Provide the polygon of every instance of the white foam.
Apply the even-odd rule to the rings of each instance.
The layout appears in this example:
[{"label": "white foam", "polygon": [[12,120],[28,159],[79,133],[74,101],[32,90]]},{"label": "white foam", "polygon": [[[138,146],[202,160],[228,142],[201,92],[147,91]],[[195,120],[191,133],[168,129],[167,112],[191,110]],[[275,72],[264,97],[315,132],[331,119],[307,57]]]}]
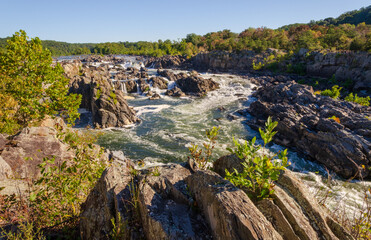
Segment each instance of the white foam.
[{"label": "white foam", "polygon": [[164,104],[162,105],[149,105],[138,107],[134,107],[134,111],[135,110],[137,115],[139,116],[145,113],[156,113],[162,111],[164,109],[171,107],[171,105]]}]

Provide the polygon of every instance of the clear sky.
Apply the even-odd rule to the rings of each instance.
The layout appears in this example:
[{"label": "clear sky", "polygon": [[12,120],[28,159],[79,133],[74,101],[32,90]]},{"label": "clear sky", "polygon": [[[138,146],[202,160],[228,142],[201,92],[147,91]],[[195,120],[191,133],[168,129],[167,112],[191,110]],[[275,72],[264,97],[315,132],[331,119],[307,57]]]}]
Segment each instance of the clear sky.
[{"label": "clear sky", "polygon": [[153,41],[170,39],[175,40],[183,38],[189,33],[204,34],[225,29],[229,29],[234,32],[240,32],[249,27],[259,27],[263,26],[274,28],[293,23],[306,23],[312,20],[318,20],[330,17],[336,17],[345,12],[367,6],[371,4],[370,0],[222,0],[189,0],[185,1],[175,0],[142,0],[138,1],[130,0],[89,0],[0,0],[0,37],[6,37],[21,29],[25,30],[30,37],[38,36],[41,40],[53,40],[71,42],[89,42],[146,41]]}]

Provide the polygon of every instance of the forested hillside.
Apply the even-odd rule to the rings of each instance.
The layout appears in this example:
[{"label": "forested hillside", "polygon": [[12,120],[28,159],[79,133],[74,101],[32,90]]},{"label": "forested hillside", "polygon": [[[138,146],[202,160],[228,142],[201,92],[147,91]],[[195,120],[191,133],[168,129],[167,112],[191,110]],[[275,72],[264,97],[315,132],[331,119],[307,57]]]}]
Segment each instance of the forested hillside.
[{"label": "forested hillside", "polygon": [[[222,50],[229,51],[253,50],[259,52],[272,48],[290,51],[296,51],[302,48],[313,50],[329,49],[336,50],[371,51],[371,6],[345,13],[336,18],[328,18],[316,22],[312,21],[307,24],[295,24],[284,26],[278,29],[271,29],[263,27],[259,28],[249,28],[240,33],[234,33],[229,30],[208,33],[204,35],[190,34],[180,41],[160,40],[156,42],[149,42],[141,41],[137,42],[93,43],[71,43],[52,41],[49,40],[43,41],[43,46],[47,48],[51,51],[53,56],[91,54],[121,54],[154,56],[159,57],[165,55],[184,55],[191,56],[202,51]],[[3,49],[6,43],[5,39],[0,39],[0,50]]]}]

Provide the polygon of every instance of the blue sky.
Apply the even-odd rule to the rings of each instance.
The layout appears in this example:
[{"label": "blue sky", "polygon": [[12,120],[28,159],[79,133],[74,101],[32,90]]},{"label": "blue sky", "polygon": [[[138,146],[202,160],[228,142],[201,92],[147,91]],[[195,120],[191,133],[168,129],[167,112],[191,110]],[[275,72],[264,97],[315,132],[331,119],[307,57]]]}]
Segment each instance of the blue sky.
[{"label": "blue sky", "polygon": [[0,37],[6,37],[21,29],[25,30],[30,37],[38,36],[41,40],[53,40],[71,42],[106,42],[129,41],[153,41],[170,39],[175,40],[183,38],[189,33],[204,34],[225,29],[229,29],[234,32],[240,32],[249,27],[258,27],[265,26],[271,28],[275,28],[288,24],[323,19],[327,17],[336,17],[344,12],[365,7],[371,4],[370,0],[236,0],[190,0],[186,1],[168,0],[151,0],[132,1],[121,0],[101,1],[66,0],[62,1],[48,0],[0,0]]}]

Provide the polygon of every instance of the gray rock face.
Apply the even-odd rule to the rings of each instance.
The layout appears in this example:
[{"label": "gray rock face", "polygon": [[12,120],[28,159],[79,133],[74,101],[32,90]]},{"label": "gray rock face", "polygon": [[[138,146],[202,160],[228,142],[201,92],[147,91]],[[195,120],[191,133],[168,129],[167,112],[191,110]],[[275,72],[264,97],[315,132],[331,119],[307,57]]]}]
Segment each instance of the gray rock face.
[{"label": "gray rock face", "polygon": [[[0,176],[0,180],[12,176],[23,179],[34,179],[39,176],[40,172],[37,165],[41,163],[43,158],[48,157],[50,158],[55,156],[57,164],[59,161],[73,158],[73,153],[68,150],[68,146],[60,141],[56,136],[57,132],[54,128],[54,124],[57,123],[63,126],[63,121],[49,121],[54,123],[52,127],[48,126],[52,123],[50,123],[37,127],[24,128],[19,135],[12,136],[5,142],[0,149],[0,163],[3,167]],[[10,167],[11,171],[8,171]]]},{"label": "gray rock face", "polygon": [[186,179],[192,195],[194,195],[198,205],[204,213],[207,220],[213,232],[213,237],[217,239],[282,239],[282,237],[276,232],[271,223],[267,221],[263,214],[257,209],[253,203],[243,191],[235,187],[230,183],[222,178],[217,174],[210,171],[197,171]]},{"label": "gray rock face", "polygon": [[[199,76],[197,72],[193,72],[189,74],[183,72],[178,74],[174,74],[174,73],[168,70],[164,70],[162,71],[158,71],[158,73],[162,76],[167,78],[171,81],[175,81],[177,86],[181,89],[181,91],[188,95],[192,95],[201,96],[205,95],[208,91],[212,91],[217,89],[218,87],[219,89],[219,84],[211,79],[205,79]],[[168,95],[172,94],[170,91]]]},{"label": "gray rock face", "polygon": [[154,88],[165,89],[169,88],[168,87],[168,85],[167,81],[160,77],[152,77],[149,79],[149,83],[151,83]]},{"label": "gray rock face", "polygon": [[[257,118],[249,121],[249,125],[255,128],[262,127],[268,116],[272,116],[279,123],[277,128],[278,132],[274,139],[276,143],[289,147],[294,147],[311,158],[321,163],[338,174],[346,178],[355,177],[367,177],[370,173],[368,169],[371,165],[371,144],[370,140],[371,132],[371,121],[368,117],[371,113],[371,108],[358,105],[353,103],[335,100],[328,97],[314,95],[311,87],[301,85],[290,81],[285,83],[273,82],[266,82],[254,95],[258,100],[250,105],[248,112]],[[334,116],[338,118],[339,122],[329,118]],[[366,168],[361,167],[363,164]]]},{"label": "gray rock face", "polygon": [[174,97],[185,97],[186,95],[180,88],[176,87],[175,87],[171,89],[166,91],[165,94],[166,95]]},{"label": "gray rock face", "polygon": [[[134,239],[277,239],[352,239],[308,194],[304,185],[288,171],[283,174],[277,183],[275,196],[270,200],[264,200],[258,203],[253,203],[243,191],[235,187],[229,182],[216,173],[209,171],[192,171],[187,165],[175,164],[168,164],[148,169],[136,170],[136,175],[131,175],[130,161],[120,157],[120,164],[114,164],[106,170],[85,203],[80,227],[82,239],[105,239],[112,230],[111,219],[115,219],[117,225],[121,213],[121,224],[126,224],[127,238]],[[227,156],[217,160],[218,169],[224,174],[224,169],[239,168],[240,160],[232,156]]]},{"label": "gray rock face", "polygon": [[[355,92],[363,90],[367,91],[370,96],[371,82],[371,54],[363,52],[333,52],[329,51],[325,52],[319,52],[315,51],[308,54],[308,50],[302,49],[291,58],[277,64],[284,72],[287,68],[287,65],[294,65],[301,64],[307,75],[311,76],[331,78],[333,76],[339,81],[345,82],[351,80],[352,82],[349,90]],[[253,63],[257,64],[260,62],[265,63],[268,56],[286,53],[273,49],[269,49],[265,52],[261,53],[256,53],[252,51],[244,51],[240,53],[232,53],[221,51],[214,51],[206,53],[200,53],[190,60],[194,69],[209,70],[227,72],[227,71],[248,72],[253,71]]]},{"label": "gray rock face", "polygon": [[[113,127],[121,127],[135,123],[139,121],[135,114],[134,110],[128,106],[122,91],[114,89],[109,81],[110,75],[107,67],[83,67],[81,75],[73,76],[70,83],[70,92],[80,94],[82,95],[82,102],[80,107],[89,109],[92,113],[94,126],[102,128]],[[130,83],[127,84],[130,88]]]},{"label": "gray rock face", "polygon": [[148,67],[160,69],[165,68],[173,68],[180,67],[186,62],[186,58],[182,56],[179,55],[175,56],[167,55],[166,56],[160,57],[159,58],[153,57],[149,58],[145,63],[145,66]]},{"label": "gray rock face", "polygon": [[122,91],[113,89],[111,85],[106,81],[102,81],[102,82],[94,84],[93,93],[92,110],[93,120],[96,127],[104,128],[111,127],[121,127],[135,123],[140,121],[135,115],[134,110],[128,106]]},{"label": "gray rock face", "polygon": [[130,185],[132,181],[132,177],[130,174],[128,166],[130,162],[122,163],[115,162],[110,168],[106,169],[102,176],[88,197],[82,208],[83,209],[80,222],[80,231],[82,239],[91,240],[95,240],[108,239],[113,227],[111,221],[112,218],[118,225],[118,215],[121,214],[121,224],[129,218],[130,214],[127,210],[125,203],[126,201],[130,201]]},{"label": "gray rock face", "polygon": [[178,164],[173,164],[159,168],[160,176],[154,176],[148,175],[141,180],[139,187],[139,196],[140,210],[142,221],[144,231],[147,239],[210,239],[210,233],[202,217],[190,208],[192,202],[191,197],[187,192],[187,186],[185,180],[192,172]]},{"label": "gray rock face", "polygon": [[[276,183],[273,199],[265,199],[256,203],[257,207],[261,212],[272,224],[278,233],[285,239],[305,239],[309,240],[314,239],[354,239],[346,231],[335,222],[310,194],[309,191],[302,182],[293,175],[289,170],[285,170]],[[234,155],[230,155],[219,158],[214,165],[214,169],[224,176],[226,168],[230,173],[234,169],[242,171],[241,160]]]},{"label": "gray rock face", "polygon": [[371,55],[368,53],[359,53],[353,52],[347,51],[349,52],[313,52],[307,57],[306,64],[307,73],[314,76],[331,77],[334,75],[337,80],[344,81],[349,79],[355,82],[355,84],[353,87],[353,91],[365,90],[369,90],[371,87],[371,78],[369,77],[371,69]]}]

